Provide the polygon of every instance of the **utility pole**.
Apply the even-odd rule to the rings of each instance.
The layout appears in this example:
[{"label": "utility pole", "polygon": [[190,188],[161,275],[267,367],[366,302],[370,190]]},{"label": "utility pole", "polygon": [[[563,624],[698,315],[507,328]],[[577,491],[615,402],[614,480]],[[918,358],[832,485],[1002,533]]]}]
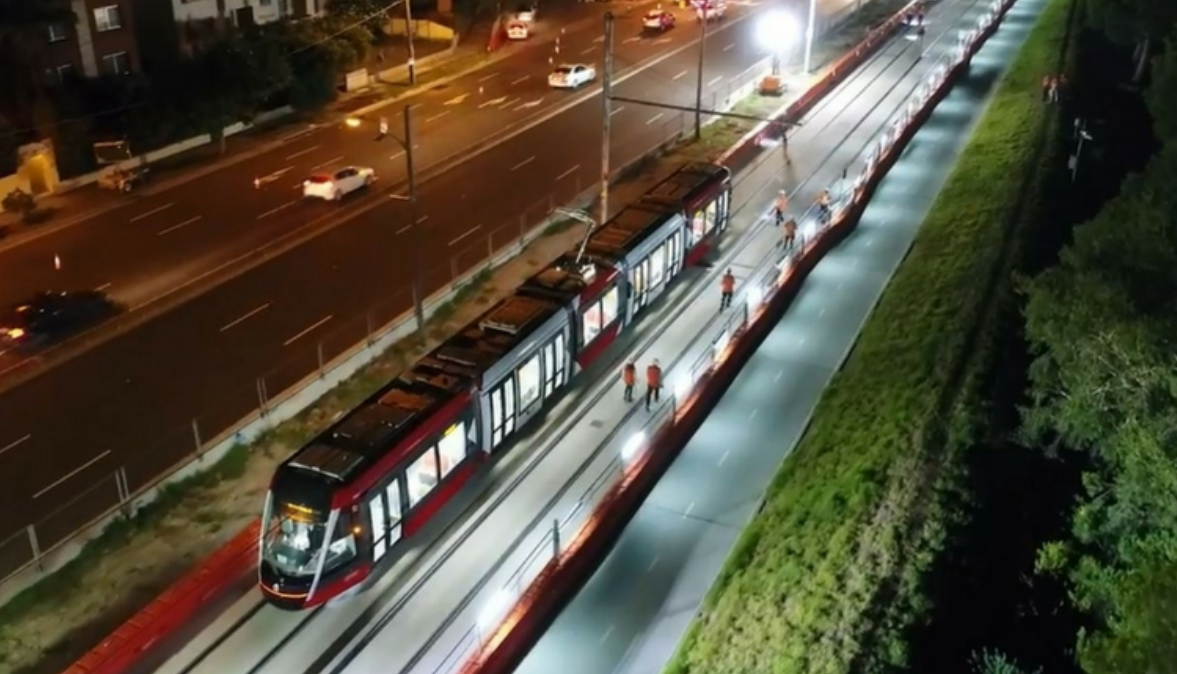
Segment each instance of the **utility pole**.
[{"label": "utility pole", "polygon": [[807,75],[811,74],[812,55],[814,39],[816,14],[816,6],[817,0],[809,0],[809,7],[807,25],[805,37],[804,74]]},{"label": "utility pole", "polygon": [[603,91],[602,89],[602,147],[601,184],[599,198],[600,215],[598,219],[599,223],[608,222],[608,204],[610,173],[611,113],[613,66],[614,26],[614,16],[612,12],[606,12],[605,17]]},{"label": "utility pole", "polygon": [[[408,43],[408,76],[410,85],[416,85],[415,50],[413,33],[414,31],[411,9],[411,0],[403,0],[405,12],[406,32]],[[406,125],[409,118],[406,107]]]},{"label": "utility pole", "polygon": [[701,140],[702,117],[704,78],[704,68],[708,20],[708,10],[711,9],[711,3],[715,0],[705,0],[698,12],[701,12],[701,32],[698,55],[697,82],[695,113],[695,141]]},{"label": "utility pole", "polygon": [[417,187],[415,179],[411,105],[406,105],[404,109],[404,144],[408,185],[408,196],[410,221],[409,228],[413,238],[413,269],[414,277],[411,289],[419,338],[424,342],[425,336],[425,318],[423,306],[423,273],[420,252],[423,248],[419,223],[417,221]]}]

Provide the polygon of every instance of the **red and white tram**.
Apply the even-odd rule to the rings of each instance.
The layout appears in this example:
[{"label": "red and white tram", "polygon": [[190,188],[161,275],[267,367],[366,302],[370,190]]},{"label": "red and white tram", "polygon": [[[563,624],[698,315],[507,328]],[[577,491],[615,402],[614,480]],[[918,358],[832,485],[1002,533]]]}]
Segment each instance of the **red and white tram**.
[{"label": "red and white tram", "polygon": [[700,259],[729,225],[731,194],[730,172],[719,165],[687,164],[590,234],[582,256],[572,252],[539,274],[287,459],[276,471],[265,501],[259,545],[259,585],[269,603],[292,611],[319,605],[378,575],[401,540],[414,534],[461,490],[478,468],[510,446],[514,435],[551,402],[577,372],[598,358],[624,329],[632,324],[690,262]]}]

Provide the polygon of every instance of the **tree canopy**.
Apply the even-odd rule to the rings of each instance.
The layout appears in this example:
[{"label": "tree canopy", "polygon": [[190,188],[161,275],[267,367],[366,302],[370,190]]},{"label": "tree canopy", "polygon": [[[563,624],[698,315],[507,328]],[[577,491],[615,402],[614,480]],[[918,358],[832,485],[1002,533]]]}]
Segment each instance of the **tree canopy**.
[{"label": "tree canopy", "polygon": [[1080,663],[1091,674],[1177,672],[1177,481],[1177,189],[1177,124],[1171,115],[1177,102],[1177,52],[1172,41],[1157,62],[1148,101],[1164,148],[1140,174],[1128,177],[1119,195],[1105,205],[1094,219],[1078,227],[1059,264],[1025,284],[1027,336],[1036,355],[1030,371],[1032,402],[1024,414],[1026,432],[1038,442],[1056,442],[1081,454],[1085,467],[1084,492],[1072,518],[1073,542],[1049,544],[1040,556],[1040,566],[1069,572],[1075,601],[1096,619],[1096,627],[1080,637]]}]

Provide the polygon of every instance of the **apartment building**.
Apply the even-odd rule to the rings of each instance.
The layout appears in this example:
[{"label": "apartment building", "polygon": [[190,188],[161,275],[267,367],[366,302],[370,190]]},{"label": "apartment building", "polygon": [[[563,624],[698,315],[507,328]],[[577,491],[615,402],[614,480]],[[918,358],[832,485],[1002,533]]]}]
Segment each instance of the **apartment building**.
[{"label": "apartment building", "polygon": [[283,18],[303,18],[320,14],[326,4],[326,0],[170,0],[175,21],[180,23],[211,20],[226,21],[237,27],[265,24]]},{"label": "apartment building", "polygon": [[130,0],[70,0],[77,20],[73,23],[49,25],[46,29],[46,42],[40,59],[50,81],[59,82],[74,76],[95,77],[102,75],[119,75],[138,72],[141,67],[134,16]]}]

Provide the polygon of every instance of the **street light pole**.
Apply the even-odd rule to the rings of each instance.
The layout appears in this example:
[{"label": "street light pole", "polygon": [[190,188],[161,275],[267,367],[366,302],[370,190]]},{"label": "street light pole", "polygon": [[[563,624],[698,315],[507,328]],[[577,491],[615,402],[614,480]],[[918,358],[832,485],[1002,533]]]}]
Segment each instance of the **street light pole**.
[{"label": "street light pole", "polygon": [[812,59],[812,53],[814,40],[816,13],[816,6],[817,0],[809,0],[809,7],[807,25],[805,37],[804,74],[809,75],[811,71]]},{"label": "street light pole", "polygon": [[699,45],[695,113],[695,141],[701,140],[703,96],[703,85],[708,17],[707,13],[713,0],[705,0],[700,9],[701,15],[701,33]]},{"label": "street light pole", "polygon": [[410,219],[409,228],[412,233],[413,245],[412,253],[414,277],[411,289],[418,335],[421,340],[425,340],[425,318],[423,306],[423,274],[420,253],[422,246],[420,228],[417,219],[417,188],[415,179],[411,105],[406,105],[404,109],[404,142],[408,188],[409,215]]},{"label": "street light pole", "polygon": [[[415,50],[413,34],[413,23],[411,11],[411,0],[403,0],[405,12],[406,32],[408,43],[408,76],[410,85],[416,85]],[[406,109],[406,123],[408,119],[407,107]]]},{"label": "street light pole", "polygon": [[612,94],[613,64],[614,30],[614,16],[612,12],[606,12],[605,16],[603,85],[602,94],[602,114],[601,183],[599,197],[600,215],[597,222],[603,223],[608,220],[608,205],[610,169],[611,121],[612,110],[611,108]]}]

